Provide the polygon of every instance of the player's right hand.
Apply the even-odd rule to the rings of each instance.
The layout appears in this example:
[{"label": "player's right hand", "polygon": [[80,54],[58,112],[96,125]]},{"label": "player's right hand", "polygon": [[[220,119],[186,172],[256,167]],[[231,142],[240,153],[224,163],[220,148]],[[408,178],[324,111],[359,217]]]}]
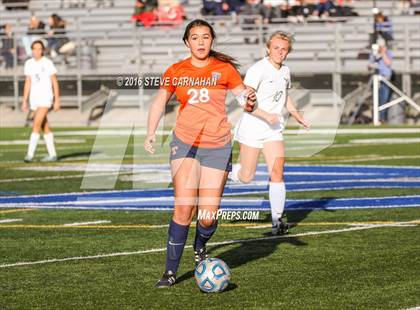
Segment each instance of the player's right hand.
[{"label": "player's right hand", "polygon": [[21,108],[22,111],[26,113],[26,112],[30,111],[29,110],[27,102],[23,102]]},{"label": "player's right hand", "polygon": [[257,98],[255,92],[252,88],[248,87],[247,88],[247,95],[246,104],[244,108],[245,111],[248,112],[252,112],[256,103]]},{"label": "player's right hand", "polygon": [[154,134],[148,134],[145,139],[144,143],[144,147],[146,151],[150,154],[154,154],[155,150],[153,147],[153,144],[156,140],[156,135]]}]

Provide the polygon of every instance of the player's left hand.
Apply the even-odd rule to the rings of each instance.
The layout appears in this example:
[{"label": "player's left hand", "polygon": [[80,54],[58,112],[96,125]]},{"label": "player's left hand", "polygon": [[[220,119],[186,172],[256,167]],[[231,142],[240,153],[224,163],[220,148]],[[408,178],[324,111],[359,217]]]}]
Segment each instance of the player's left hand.
[{"label": "player's left hand", "polygon": [[53,109],[55,112],[59,111],[61,107],[60,105],[60,101],[58,100],[56,100],[53,105]]},{"label": "player's left hand", "polygon": [[302,125],[305,129],[309,129],[310,127],[310,123],[307,121],[302,117],[299,119],[297,119],[298,123]]}]

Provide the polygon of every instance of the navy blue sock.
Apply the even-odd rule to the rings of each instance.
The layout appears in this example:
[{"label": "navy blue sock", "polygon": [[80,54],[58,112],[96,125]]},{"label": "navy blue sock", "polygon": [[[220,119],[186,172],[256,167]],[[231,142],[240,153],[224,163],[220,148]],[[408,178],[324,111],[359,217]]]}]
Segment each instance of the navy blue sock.
[{"label": "navy blue sock", "polygon": [[197,251],[203,248],[214,233],[216,231],[217,227],[217,222],[207,228],[206,228],[202,226],[201,225],[199,221],[197,221],[196,230],[196,232],[194,244],[194,250]]},{"label": "navy blue sock", "polygon": [[166,266],[166,271],[171,271],[176,274],[188,235],[189,225],[182,225],[178,224],[171,220],[168,231],[167,249]]}]

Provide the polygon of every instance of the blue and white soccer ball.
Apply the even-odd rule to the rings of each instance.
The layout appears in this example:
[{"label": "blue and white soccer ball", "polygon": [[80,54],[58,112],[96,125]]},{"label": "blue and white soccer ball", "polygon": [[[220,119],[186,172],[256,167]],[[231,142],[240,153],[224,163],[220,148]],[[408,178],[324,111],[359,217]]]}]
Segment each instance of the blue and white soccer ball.
[{"label": "blue and white soccer ball", "polygon": [[227,264],[223,260],[216,258],[208,258],[200,263],[195,269],[195,279],[200,289],[205,292],[220,292],[224,290],[228,287],[231,276],[231,272]]}]

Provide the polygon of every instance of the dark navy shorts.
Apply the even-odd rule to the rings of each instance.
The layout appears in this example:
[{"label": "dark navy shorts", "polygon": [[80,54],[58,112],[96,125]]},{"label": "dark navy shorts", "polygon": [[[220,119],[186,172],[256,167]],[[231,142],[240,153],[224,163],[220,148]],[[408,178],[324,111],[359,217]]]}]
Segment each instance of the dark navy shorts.
[{"label": "dark navy shorts", "polygon": [[199,161],[202,166],[204,166],[230,172],[232,168],[232,147],[230,143],[229,143],[222,147],[214,148],[206,148],[194,146],[187,144],[183,142],[177,137],[173,134],[173,139],[170,145],[170,161],[177,159],[184,158],[193,158]]}]

